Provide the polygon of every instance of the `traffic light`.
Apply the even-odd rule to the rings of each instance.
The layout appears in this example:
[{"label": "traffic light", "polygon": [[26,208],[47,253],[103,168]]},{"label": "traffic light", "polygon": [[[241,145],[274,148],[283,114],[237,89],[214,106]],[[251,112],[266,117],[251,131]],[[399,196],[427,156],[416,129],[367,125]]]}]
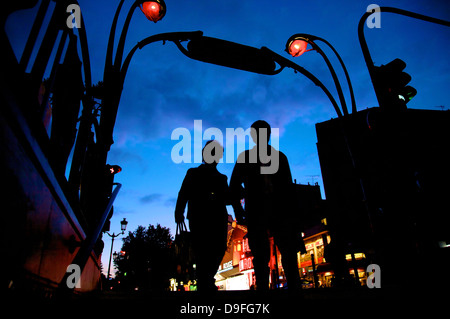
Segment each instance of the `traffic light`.
[{"label": "traffic light", "polygon": [[122,168],[118,165],[111,165],[107,164],[106,167],[107,171],[111,174],[114,175],[122,171]]},{"label": "traffic light", "polygon": [[417,93],[416,89],[407,85],[411,80],[411,76],[403,71],[407,64],[402,60],[397,58],[389,63],[375,68],[373,81],[378,100],[381,107],[398,108],[406,108],[406,105]]},{"label": "traffic light", "polygon": [[[118,165],[113,165],[107,164],[104,170],[102,193],[101,195],[103,204],[102,209],[107,205],[109,200],[112,193],[114,181],[114,176],[118,173],[122,171],[122,168]],[[109,231],[110,227],[110,219],[113,215],[114,207],[112,207],[109,215],[105,223],[102,232]],[[121,224],[124,222],[123,220]],[[126,223],[125,226],[126,228]]]},{"label": "traffic light", "polygon": [[107,164],[105,167],[104,176],[104,192],[105,198],[109,199],[110,194],[111,195],[113,187],[114,180],[114,176],[118,173],[122,171],[122,168],[118,165],[111,165]]}]

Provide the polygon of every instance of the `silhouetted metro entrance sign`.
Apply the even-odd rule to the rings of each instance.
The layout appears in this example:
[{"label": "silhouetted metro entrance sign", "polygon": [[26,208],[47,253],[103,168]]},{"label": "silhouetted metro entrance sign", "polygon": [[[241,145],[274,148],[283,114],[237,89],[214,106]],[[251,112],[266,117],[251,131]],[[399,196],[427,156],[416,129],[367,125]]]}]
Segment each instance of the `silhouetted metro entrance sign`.
[{"label": "silhouetted metro entrance sign", "polygon": [[273,75],[276,68],[276,64],[271,57],[266,54],[260,49],[220,39],[203,36],[191,40],[187,46],[187,53],[190,58],[204,62],[252,72],[262,74]]}]

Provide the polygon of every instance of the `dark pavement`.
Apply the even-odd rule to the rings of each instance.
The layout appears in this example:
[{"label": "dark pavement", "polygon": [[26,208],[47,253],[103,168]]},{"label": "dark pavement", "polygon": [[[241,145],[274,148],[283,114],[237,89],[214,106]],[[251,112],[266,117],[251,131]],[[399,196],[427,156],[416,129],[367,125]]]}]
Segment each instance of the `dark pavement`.
[{"label": "dark pavement", "polygon": [[220,291],[213,293],[187,292],[159,292],[137,291],[124,292],[118,291],[103,291],[82,295],[74,295],[68,299],[36,299],[32,300],[18,296],[5,304],[10,306],[18,304],[16,313],[39,314],[55,314],[58,318],[70,316],[72,318],[82,317],[93,318],[106,318],[112,316],[116,318],[129,318],[138,317],[143,319],[152,318],[250,318],[254,319],[279,318],[329,318],[343,315],[347,318],[359,317],[382,318],[386,316],[390,318],[407,318],[420,313],[428,318],[448,305],[449,294],[447,289],[442,289],[388,288],[370,289],[365,288],[338,288],[306,289],[299,293],[291,293],[285,290],[270,291],[265,293],[253,291]]},{"label": "dark pavement", "polygon": [[252,291],[220,291],[213,293],[187,292],[169,292],[155,293],[138,291],[126,292],[101,292],[88,296],[74,298],[82,305],[92,303],[100,306],[104,309],[113,309],[119,305],[133,312],[148,311],[159,314],[156,318],[313,318],[323,318],[343,314],[351,317],[378,316],[397,316],[404,318],[406,314],[419,309],[428,311],[425,313],[430,314],[429,310],[445,305],[445,298],[449,297],[447,291],[431,291],[411,289],[387,288],[374,289],[362,288],[326,288],[322,289],[307,289],[299,293],[291,293],[285,290],[271,291],[264,293]]}]

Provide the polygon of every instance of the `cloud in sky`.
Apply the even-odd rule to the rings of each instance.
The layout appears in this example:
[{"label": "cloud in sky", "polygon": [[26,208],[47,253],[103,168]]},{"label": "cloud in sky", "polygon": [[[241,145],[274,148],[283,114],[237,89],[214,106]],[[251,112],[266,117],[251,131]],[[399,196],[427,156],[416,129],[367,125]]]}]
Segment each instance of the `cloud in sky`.
[{"label": "cloud in sky", "polygon": [[161,200],[161,199],[163,196],[162,194],[154,193],[143,196],[143,197],[140,198],[140,202],[146,204],[153,203],[153,202]]},{"label": "cloud in sky", "polygon": [[195,62],[194,69],[191,63],[185,63],[181,69],[174,66],[158,70],[159,77],[150,76],[140,69],[133,70],[132,77],[140,84],[127,87],[121,102],[116,129],[116,139],[118,145],[135,140],[140,142],[170,137],[172,131],[178,127],[185,127],[191,129],[195,120],[203,120],[204,127],[216,127],[224,131],[227,127],[234,128],[240,127],[248,128],[252,122],[258,119],[265,119],[274,127],[279,128],[282,135],[285,126],[296,119],[310,113],[311,107],[326,104],[322,107],[329,108],[329,103],[323,93],[311,83],[289,70],[282,71],[290,74],[282,76],[268,76],[245,73],[241,71],[228,69],[218,70],[216,66],[211,66]]},{"label": "cloud in sky", "polygon": [[176,203],[176,197],[173,197],[169,196],[159,193],[151,193],[146,195],[139,198],[140,203],[143,204],[149,204],[162,205],[167,206],[174,207]]}]

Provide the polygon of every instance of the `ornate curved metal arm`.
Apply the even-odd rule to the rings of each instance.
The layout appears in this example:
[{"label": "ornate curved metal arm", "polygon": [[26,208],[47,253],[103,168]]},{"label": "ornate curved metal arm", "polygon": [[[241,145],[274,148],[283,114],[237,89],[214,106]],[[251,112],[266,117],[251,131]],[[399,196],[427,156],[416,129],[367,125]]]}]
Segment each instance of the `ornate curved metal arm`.
[{"label": "ornate curved metal arm", "polygon": [[272,56],[272,57],[282,68],[287,67],[291,68],[299,72],[305,76],[312,81],[315,85],[320,87],[324,92],[330,100],[339,118],[343,117],[339,107],[336,101],[327,88],[323,84],[320,80],[319,80],[311,73],[302,67],[267,48],[262,46],[261,50],[265,51],[268,54]]},{"label": "ornate curved metal arm", "polygon": [[173,41],[181,51],[180,46],[184,49],[179,43],[181,41],[186,41],[195,38],[203,36],[203,31],[194,31],[192,32],[175,32],[163,33],[150,36],[139,42],[132,48],[125,59],[121,69],[120,74],[121,83],[123,84],[125,79],[126,74],[131,60],[133,56],[137,49],[141,49],[145,46],[152,43],[159,41]]},{"label": "ornate curved metal arm", "polygon": [[[374,66],[373,61],[370,54],[367,43],[365,39],[364,30],[364,26],[367,19],[374,12],[366,12],[361,18],[358,25],[358,36],[363,55],[365,60],[374,89],[378,99],[377,89],[374,83]],[[416,13],[401,9],[390,7],[379,7],[380,12],[388,12],[406,16],[417,19],[441,25],[445,26],[450,27],[450,22]]]}]

